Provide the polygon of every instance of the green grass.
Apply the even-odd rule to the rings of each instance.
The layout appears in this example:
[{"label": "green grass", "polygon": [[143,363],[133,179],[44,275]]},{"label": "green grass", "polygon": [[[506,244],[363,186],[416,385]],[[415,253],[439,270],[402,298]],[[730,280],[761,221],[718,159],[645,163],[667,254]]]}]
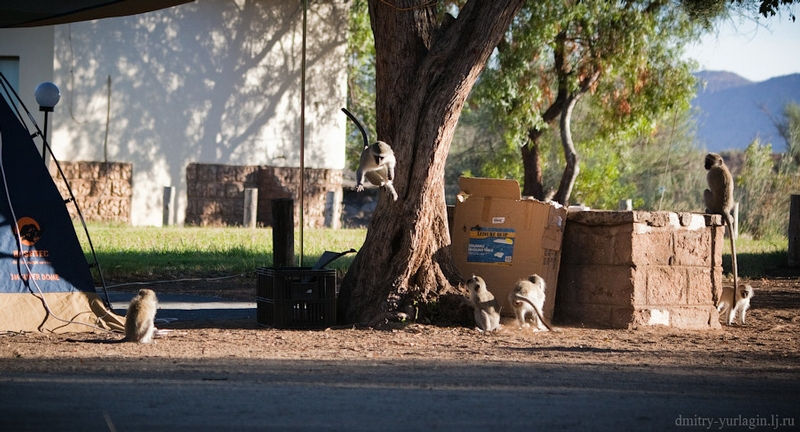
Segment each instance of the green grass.
[{"label": "green grass", "polygon": [[[787,266],[788,237],[756,240],[740,236],[736,241],[738,270],[739,276],[749,278],[759,278],[767,276],[776,270]],[[726,271],[730,269],[730,256],[729,241],[726,237],[723,258],[723,265]]]},{"label": "green grass", "polygon": [[[132,227],[125,225],[101,224],[89,224],[89,231],[104,277],[115,282],[162,280],[202,277],[215,277],[253,272],[257,267],[272,266],[272,228],[251,229],[247,228],[149,227]],[[758,278],[766,276],[776,269],[786,266],[788,243],[786,238],[755,240],[742,236],[737,241],[739,276],[749,278]],[[339,252],[360,248],[366,235],[366,229],[304,229],[303,265],[310,268],[326,250]],[[335,261],[329,267],[344,271],[349,267],[355,254],[349,254]],[[75,226],[88,260],[93,263],[82,227]],[[730,254],[727,238],[722,262],[726,271],[730,270]],[[295,230],[295,254],[298,266],[300,257],[299,231]]]},{"label": "green grass", "polygon": [[[247,228],[147,227],[134,227],[122,225],[89,224],[89,234],[105,279],[117,281],[159,280],[194,277],[215,277],[256,271],[258,267],[271,266],[273,261],[272,230],[268,228],[251,229]],[[326,250],[340,252],[361,247],[366,233],[366,229],[349,229],[337,230],[308,228],[304,230],[303,255],[303,266],[311,267]],[[334,261],[329,268],[346,269],[352,261],[354,253]],[[83,228],[75,225],[87,259],[93,262]],[[300,246],[299,231],[295,231],[295,261],[300,265]]]}]

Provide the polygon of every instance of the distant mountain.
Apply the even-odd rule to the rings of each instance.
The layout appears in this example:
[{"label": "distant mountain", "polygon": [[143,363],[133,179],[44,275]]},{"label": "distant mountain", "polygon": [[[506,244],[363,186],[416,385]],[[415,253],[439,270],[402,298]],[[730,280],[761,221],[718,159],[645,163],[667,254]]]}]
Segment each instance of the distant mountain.
[{"label": "distant mountain", "polygon": [[717,152],[728,150],[744,150],[757,136],[764,144],[771,143],[775,151],[784,151],[785,142],[778,133],[774,121],[783,122],[783,107],[790,102],[800,103],[800,73],[779,77],[756,83],[730,72],[714,71],[706,71],[695,74],[705,84],[691,104],[699,110],[696,116],[698,128],[698,138],[707,150]]}]

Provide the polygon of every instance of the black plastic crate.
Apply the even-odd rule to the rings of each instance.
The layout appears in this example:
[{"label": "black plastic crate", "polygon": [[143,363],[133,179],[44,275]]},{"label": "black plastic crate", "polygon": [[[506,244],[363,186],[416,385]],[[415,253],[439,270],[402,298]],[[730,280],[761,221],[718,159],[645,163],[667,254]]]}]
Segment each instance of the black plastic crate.
[{"label": "black plastic crate", "polygon": [[288,267],[286,268],[258,268],[256,301],[257,305],[257,320],[258,324],[279,328],[324,328],[336,324],[336,271],[329,269],[313,269],[305,267]]}]

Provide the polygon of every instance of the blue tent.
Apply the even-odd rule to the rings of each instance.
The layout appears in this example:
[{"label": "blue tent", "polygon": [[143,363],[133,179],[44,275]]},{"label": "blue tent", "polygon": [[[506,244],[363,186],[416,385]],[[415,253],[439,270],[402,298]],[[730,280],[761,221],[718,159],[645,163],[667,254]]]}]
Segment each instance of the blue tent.
[{"label": "blue tent", "polygon": [[65,204],[29,133],[4,98],[0,96],[0,331],[56,331],[60,332],[91,331],[99,328],[120,330],[125,320],[111,313],[97,293],[90,270]]}]

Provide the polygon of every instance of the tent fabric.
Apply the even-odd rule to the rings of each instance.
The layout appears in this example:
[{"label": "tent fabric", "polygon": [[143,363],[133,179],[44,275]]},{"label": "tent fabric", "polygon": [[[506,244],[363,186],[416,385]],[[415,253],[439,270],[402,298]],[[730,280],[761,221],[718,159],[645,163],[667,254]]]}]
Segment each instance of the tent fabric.
[{"label": "tent fabric", "polygon": [[143,13],[187,3],[194,0],[72,0],[68,1],[60,0],[21,1],[17,0],[0,0],[0,28],[41,26],[62,24],[111,17],[131,15]]},{"label": "tent fabric", "polygon": [[94,331],[94,327],[86,325],[68,325],[69,321],[92,323],[105,320],[97,327],[104,328],[115,328],[122,318],[111,315],[99,300],[90,270],[65,204],[41,158],[30,135],[4,99],[0,96],[0,330],[13,331]]},{"label": "tent fabric", "polygon": [[[45,293],[41,296],[32,294],[0,294],[0,330],[11,331],[37,331],[59,333],[91,332],[105,330],[116,332],[124,332],[124,325],[125,319],[107,310],[97,293],[72,292],[70,293]],[[50,312],[45,308],[45,301]]]}]

